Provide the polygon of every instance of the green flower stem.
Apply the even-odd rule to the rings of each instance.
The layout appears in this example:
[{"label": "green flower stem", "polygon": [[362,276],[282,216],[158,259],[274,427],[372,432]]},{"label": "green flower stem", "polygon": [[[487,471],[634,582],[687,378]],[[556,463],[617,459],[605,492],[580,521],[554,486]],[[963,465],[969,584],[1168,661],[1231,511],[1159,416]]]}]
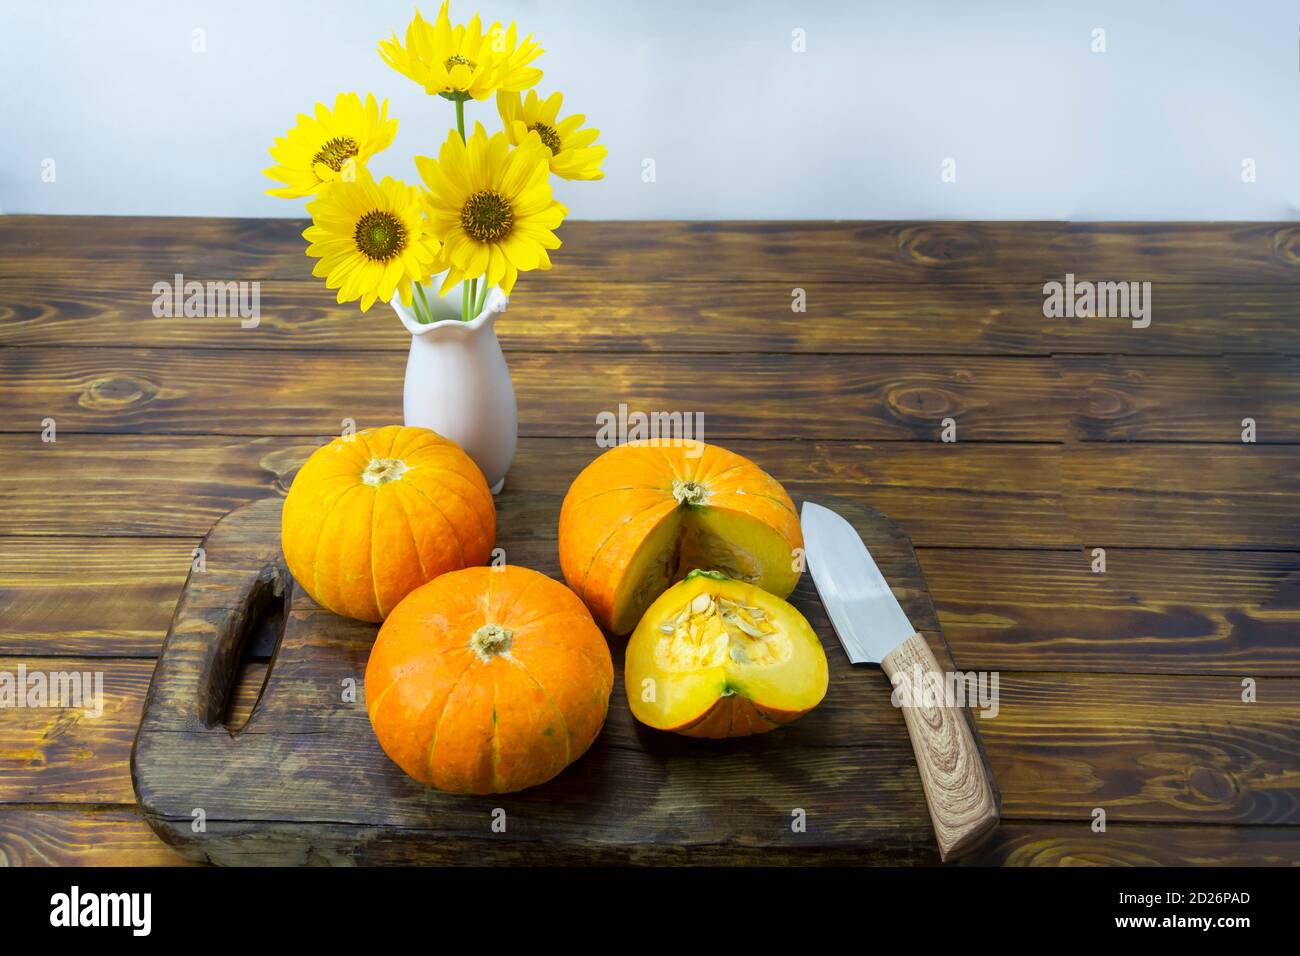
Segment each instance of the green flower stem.
[{"label": "green flower stem", "polygon": [[413,294],[410,304],[410,308],[414,312],[417,323],[421,324],[425,324],[425,319],[421,311],[420,303],[417,296],[416,298]]},{"label": "green flower stem", "polygon": [[415,288],[418,298],[416,305],[417,318],[423,324],[430,324],[432,321],[432,311],[427,299],[421,283],[415,282]]},{"label": "green flower stem", "polygon": [[[455,99],[457,128],[463,143],[467,143],[464,114],[464,99],[459,97]],[[472,293],[470,285],[462,280],[462,321],[469,321],[471,317],[469,313]]]},{"label": "green flower stem", "polygon": [[484,308],[489,289],[487,280],[485,275],[475,312],[476,316],[481,314]]}]

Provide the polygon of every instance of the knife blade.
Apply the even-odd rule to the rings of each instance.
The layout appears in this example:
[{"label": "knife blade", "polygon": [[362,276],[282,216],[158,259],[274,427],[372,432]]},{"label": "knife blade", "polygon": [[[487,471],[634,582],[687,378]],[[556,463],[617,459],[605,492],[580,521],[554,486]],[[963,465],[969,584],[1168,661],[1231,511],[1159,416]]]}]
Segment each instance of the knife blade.
[{"label": "knife blade", "polygon": [[800,509],[806,562],[830,621],[851,663],[878,662],[894,687],[916,758],[941,858],[945,862],[975,847],[996,825],[1000,816],[997,797],[962,706],[957,708],[945,688],[951,687],[924,637],[915,631],[857,530],[840,514],[807,500]]},{"label": "knife blade", "polygon": [[854,526],[836,512],[810,501],[804,501],[801,511],[801,523],[805,544],[805,557],[820,598],[827,611],[836,634],[852,663],[881,662],[887,654],[916,633]]}]

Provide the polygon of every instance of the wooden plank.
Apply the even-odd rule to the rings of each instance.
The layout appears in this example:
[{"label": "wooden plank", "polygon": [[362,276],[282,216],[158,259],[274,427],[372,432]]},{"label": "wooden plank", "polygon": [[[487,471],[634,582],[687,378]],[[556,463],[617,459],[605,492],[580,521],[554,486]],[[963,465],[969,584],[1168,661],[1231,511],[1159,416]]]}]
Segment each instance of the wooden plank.
[{"label": "wooden plank", "polygon": [[1300,441],[1300,365],[1294,358],[1249,356],[1222,358],[1117,357],[1116,356],[1061,358],[1058,363],[1063,389],[1078,404],[1072,421],[1079,439],[1097,441],[1209,441],[1241,444],[1245,418],[1256,422],[1256,443],[1279,443]]},{"label": "wooden plank", "polygon": [[[1085,824],[1004,822],[983,847],[961,862],[969,865],[1064,866],[1093,865],[1160,866],[1291,866],[1300,855],[1300,827],[1110,825],[1105,833],[1095,833]],[[135,811],[112,809],[52,809],[0,808],[0,866],[159,866],[186,865],[190,862],[166,846]],[[284,834],[282,843],[269,838],[251,846],[242,862],[253,865],[306,865],[349,861],[317,858],[290,847],[302,845],[292,834]],[[929,847],[901,845],[883,848],[879,854],[847,854],[840,863],[891,865],[937,862],[937,856]],[[234,838],[239,824],[216,823]],[[698,851],[690,862],[717,863]],[[547,853],[535,862],[553,865],[558,862]],[[246,831],[264,833],[264,827],[244,825]],[[795,857],[787,863],[813,862]],[[684,850],[676,862],[688,862]],[[357,833],[357,843],[364,844],[363,834]],[[621,862],[636,862],[633,856]]]},{"label": "wooden plank", "polygon": [[[1106,574],[1092,574],[1089,552],[1068,551],[925,548],[917,550],[958,665],[970,669],[1300,676],[1300,649],[1293,636],[1300,631],[1300,553],[1258,552],[1108,550]],[[198,539],[80,538],[10,538],[0,550],[0,654],[18,656],[153,656],[159,651]]]},{"label": "wooden plank", "polygon": [[1222,867],[1293,866],[1300,857],[1300,827],[1168,826],[1134,824],[1109,824],[1104,834],[1091,831],[1090,822],[1070,824],[1054,823],[1004,823],[978,852],[962,862],[970,865],[1054,866],[1207,866]]},{"label": "wooden plank", "polygon": [[[1099,358],[1087,357],[875,356],[867,360],[854,355],[686,354],[667,362],[657,356],[598,353],[518,353],[511,358],[523,436],[595,437],[600,413],[670,410],[704,415],[704,436],[715,441],[796,436],[806,439],[939,441],[945,419],[956,421],[958,441],[1060,442],[1076,436],[1088,440],[1241,442],[1243,418],[1256,421],[1258,444],[1300,442],[1300,378],[1292,358],[1273,356]],[[263,350],[52,348],[0,349],[0,397],[7,409],[5,430],[36,430],[50,417],[62,432],[240,433],[290,435],[337,430],[346,417],[365,427],[400,420],[405,364],[397,355],[322,351],[288,353]]]},{"label": "wooden plank", "polygon": [[7,539],[0,549],[0,655],[154,656],[160,647],[199,539],[118,539],[91,537],[43,537]]},{"label": "wooden plank", "polygon": [[[1161,285],[1155,293],[1152,325],[1140,330],[1121,320],[1043,318],[1043,294],[1038,286],[889,283],[807,283],[805,288],[806,312],[792,312],[792,284],[774,281],[678,283],[669,295],[659,282],[611,282],[574,275],[557,281],[521,281],[497,330],[505,351],[576,351],[681,353],[962,354],[1050,355],[1055,353],[1160,354],[1300,354],[1300,303],[1290,285]],[[380,305],[363,314],[354,303],[338,304],[323,282],[306,278],[260,282],[258,326],[247,330],[236,317],[193,319],[153,316],[153,275],[125,263],[97,277],[93,288],[40,274],[0,280],[0,345],[268,349],[380,350],[405,353],[411,340],[388,308]]]},{"label": "wooden plank", "polygon": [[64,436],[54,443],[44,443],[34,434],[0,436],[0,457],[11,470],[0,488],[0,534],[53,535],[201,535],[221,515],[247,500],[285,492],[290,477],[320,442],[210,437]]},{"label": "wooden plank", "polygon": [[[898,519],[920,546],[1037,548],[1110,547],[1293,549],[1300,535],[1300,449],[1290,446],[1080,444],[1071,446],[739,441],[726,444],[757,462],[793,490],[812,495],[834,484],[856,486],[867,501]],[[213,521],[242,502],[285,491],[300,463],[325,439],[74,435],[46,445],[35,435],[0,435],[0,458],[11,465],[9,478],[0,488],[0,534],[201,535]],[[523,439],[509,481],[512,487],[562,494],[572,479],[601,450],[582,440]]]},{"label": "wooden plank", "polygon": [[989,670],[1114,672],[1251,676],[1300,676],[1300,552],[1153,551],[1108,549],[1105,574],[1092,573],[1092,554],[1081,551],[1011,551],[947,549],[917,549],[946,635],[958,667]]},{"label": "wooden plank", "polygon": [[19,866],[113,866],[130,867],[190,865],[188,861],[166,846],[133,809],[82,808],[68,809],[18,807],[0,809],[0,865]]},{"label": "wooden plank", "polygon": [[77,706],[25,706],[5,710],[0,725],[0,803],[74,803],[134,804],[135,800],[129,773],[129,756],[155,662],[151,660],[90,658],[0,658],[0,670],[17,682],[21,666],[29,677],[34,674],[90,675],[80,683],[86,693]]},{"label": "wooden plank", "polygon": [[[1094,808],[1102,806],[1111,822],[1219,823],[1272,825],[1295,822],[1300,794],[1300,680],[1267,677],[1258,682],[1258,704],[1242,704],[1237,678],[1146,675],[1029,674],[1004,671],[999,678],[999,715],[978,722],[1003,797],[1004,819],[1067,820],[1086,828]],[[132,803],[129,756],[153,662],[138,660],[86,660],[84,666],[104,672],[105,714],[94,720],[68,710],[15,710],[0,721],[0,803]],[[881,677],[881,699],[865,697],[857,714],[870,718],[861,728],[901,720],[889,703],[888,686]],[[903,790],[913,783],[903,775],[910,752],[881,752]],[[626,709],[610,713],[616,729],[636,733]],[[14,671],[20,660],[4,657],[0,670]],[[51,661],[22,659],[30,667],[50,669]],[[53,662],[60,670],[77,666],[63,659]],[[793,770],[792,753],[780,759]],[[353,717],[365,722],[363,709]]]},{"label": "wooden plank", "polygon": [[1259,445],[1138,445],[1118,443],[1085,443],[1067,446],[1062,459],[1062,486],[1070,525],[1086,547],[1274,549],[1293,550],[1300,539],[1300,448]]},{"label": "wooden plank", "polygon": [[[1067,410],[1060,404],[1056,372],[1050,359],[1018,358],[880,356],[867,363],[855,356],[687,355],[666,363],[657,357],[528,353],[512,356],[511,370],[518,399],[521,435],[596,438],[597,416],[604,412],[672,410],[703,415],[705,438],[774,437],[939,440],[945,417],[958,418],[961,440],[1055,441],[1064,438]],[[286,354],[261,351],[22,348],[0,350],[0,401],[7,407],[6,430],[38,429],[45,418],[53,418],[62,432],[127,432],[295,434],[337,431],[346,417],[365,427],[400,421],[405,362],[383,356],[313,352]]]},{"label": "wooden plank", "polygon": [[[577,275],[611,281],[749,281],[789,275],[792,286],[811,281],[970,282],[1043,284],[1074,273],[1080,280],[1223,283],[1300,283],[1300,227],[1290,222],[1225,223],[812,221],[574,222],[564,224],[553,277]],[[79,282],[91,269],[130,262],[155,272],[155,280],[168,280],[174,272],[233,280],[301,278],[308,273],[302,219],[209,219],[157,217],[7,216],[0,231],[0,276],[24,276],[38,271]]]},{"label": "wooden plank", "polygon": [[1292,824],[1300,815],[1300,681],[1288,678],[1260,678],[1255,703],[1244,703],[1242,681],[1235,677],[1003,673],[998,716],[978,721],[1003,797],[1004,818],[1091,820],[1094,809],[1102,808],[1111,822]]},{"label": "wooden plank", "polygon": [[[1293,549],[1300,538],[1300,447],[1089,443],[1068,446],[760,441],[741,440],[726,445],[757,462],[796,493],[814,496],[835,486],[856,488],[866,501],[897,518],[920,547],[1080,548],[1084,547]],[[0,435],[0,458],[10,466],[9,478],[0,486],[0,535],[200,535],[221,515],[248,500],[284,492],[301,462],[325,439],[281,438],[73,435],[47,445],[33,435]],[[584,440],[523,439],[508,481],[510,487],[559,494],[600,450]]]},{"label": "wooden plank", "polygon": [[[0,435],[0,458],[10,466],[9,478],[0,485],[0,535],[202,535],[222,514],[247,501],[285,492],[302,460],[327,439],[188,436],[70,435],[46,445],[33,435]],[[1061,445],[1021,445],[736,441],[726,446],[753,459],[795,493],[813,496],[856,488],[864,500],[898,520],[918,544],[952,546],[1081,547],[1069,526],[1060,492]],[[507,482],[508,488],[562,495],[578,472],[602,451],[587,439],[523,439]]]}]

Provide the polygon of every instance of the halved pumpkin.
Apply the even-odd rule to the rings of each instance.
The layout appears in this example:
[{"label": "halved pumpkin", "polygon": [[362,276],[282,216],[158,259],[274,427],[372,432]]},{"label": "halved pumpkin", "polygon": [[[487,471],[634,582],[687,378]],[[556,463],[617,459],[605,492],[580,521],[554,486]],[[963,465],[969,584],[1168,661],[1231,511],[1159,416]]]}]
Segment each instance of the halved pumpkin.
[{"label": "halved pumpkin", "polygon": [[828,685],[828,662],[818,636],[796,607],[754,585],[736,581],[714,572],[695,571],[660,596],[647,611],[629,641],[626,652],[625,679],[631,710],[637,719],[650,727],[696,737],[721,738],[768,732],[809,712],[824,698]]},{"label": "halved pumpkin", "polygon": [[795,553],[803,544],[797,513],[789,495],[777,481],[748,459],[722,448],[701,443],[702,453],[664,443],[643,441],[614,447],[590,463],[574,480],[563,502],[559,522],[560,564],[568,584],[583,599],[600,625],[618,635],[632,631],[653,599],[694,568],[714,570],[785,598],[794,589],[803,568]]}]

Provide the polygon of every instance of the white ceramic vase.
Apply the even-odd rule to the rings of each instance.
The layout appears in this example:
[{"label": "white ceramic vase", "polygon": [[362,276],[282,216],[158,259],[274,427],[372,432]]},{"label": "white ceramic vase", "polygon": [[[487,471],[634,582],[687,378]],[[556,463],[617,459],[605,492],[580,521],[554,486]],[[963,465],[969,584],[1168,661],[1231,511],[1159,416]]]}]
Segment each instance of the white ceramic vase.
[{"label": "white ceramic vase", "polygon": [[445,273],[434,276],[424,290],[436,321],[425,325],[418,322],[413,308],[404,306],[396,294],[390,303],[412,337],[404,384],[404,424],[428,428],[460,445],[480,468],[494,496],[501,490],[517,446],[517,406],[511,376],[494,330],[495,319],[507,307],[508,297],[496,287],[489,292],[483,310],[468,323],[460,319],[461,285],[454,286],[444,298],[437,295]]}]

